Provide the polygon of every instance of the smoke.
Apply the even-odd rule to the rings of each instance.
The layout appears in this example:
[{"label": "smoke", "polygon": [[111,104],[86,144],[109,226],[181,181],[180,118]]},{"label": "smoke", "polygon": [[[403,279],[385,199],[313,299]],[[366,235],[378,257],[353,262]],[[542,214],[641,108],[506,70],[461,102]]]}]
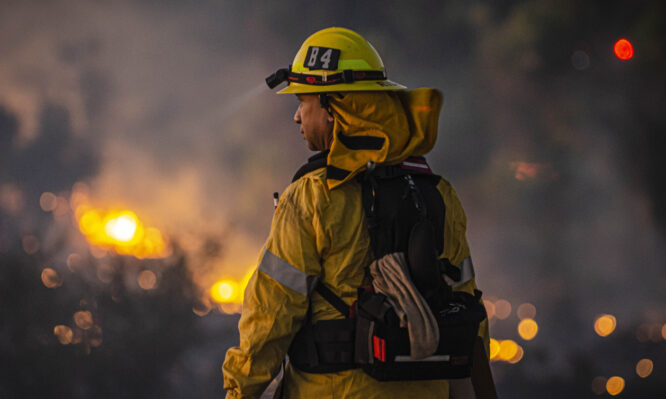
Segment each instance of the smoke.
[{"label": "smoke", "polygon": [[[216,251],[214,265],[196,265],[195,270],[204,270],[203,287],[223,275],[242,277],[254,264],[272,217],[272,193],[285,187],[303,155],[299,135],[286,140],[280,133],[291,120],[290,102],[260,99],[270,94],[262,80],[276,65],[264,65],[263,55],[243,47],[252,40],[242,38],[248,23],[238,16],[245,7],[231,4],[203,4],[199,7],[175,3],[157,6],[127,1],[110,3],[62,1],[53,3],[25,2],[3,5],[0,20],[4,29],[0,47],[4,54],[0,63],[0,103],[17,124],[3,137],[7,175],[32,187],[28,195],[34,205],[42,191],[68,190],[77,179],[89,182],[91,201],[101,207],[121,207],[135,210],[146,223],[159,227],[193,253],[201,252],[209,241],[220,240],[221,251]],[[277,157],[291,152],[295,157]]]},{"label": "smoke", "polygon": [[[663,194],[656,152],[641,133],[640,121],[631,113],[638,109],[650,114],[655,133],[664,122],[647,71],[647,62],[619,64],[604,53],[615,37],[626,32],[647,35],[635,26],[603,24],[595,6],[543,1],[497,6],[476,3],[470,6],[431,4],[425,7],[348,2],[318,7],[304,1],[293,5],[245,2],[107,2],[62,0],[53,3],[26,1],[0,4],[0,52],[0,138],[3,172],[0,190],[1,209],[15,209],[22,194],[36,202],[41,191],[66,189],[78,180],[86,180],[95,204],[133,209],[148,225],[159,227],[190,253],[196,281],[204,288],[220,277],[241,278],[256,262],[260,245],[268,233],[272,212],[272,193],[286,187],[293,173],[308,154],[291,119],[296,102],[270,92],[262,80],[277,68],[287,66],[304,37],[325,26],[347,26],[367,36],[383,56],[390,78],[411,87],[432,86],[442,89],[445,99],[437,148],[427,157],[433,168],[454,183],[468,215],[468,234],[480,286],[487,296],[537,304],[537,314],[555,327],[541,334],[558,334],[562,342],[586,325],[596,313],[609,312],[632,322],[663,317],[664,249],[663,225],[655,217]],[[647,153],[651,179],[633,161]],[[570,60],[582,51],[587,55],[585,67]],[[645,93],[653,105],[628,92]],[[649,57],[649,38],[642,41]]]}]

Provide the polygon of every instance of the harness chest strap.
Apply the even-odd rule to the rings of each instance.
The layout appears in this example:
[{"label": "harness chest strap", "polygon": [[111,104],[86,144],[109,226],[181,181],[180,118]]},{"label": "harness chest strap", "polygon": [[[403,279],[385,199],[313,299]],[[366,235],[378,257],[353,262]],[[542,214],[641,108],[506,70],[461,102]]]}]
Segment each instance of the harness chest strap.
[{"label": "harness chest strap", "polygon": [[[470,281],[475,275],[472,262],[471,257],[467,257],[459,264],[455,266],[450,263],[447,259],[441,259],[442,274],[447,283],[453,287],[458,287]],[[351,307],[318,279],[314,285],[314,290],[345,317],[350,317],[352,313]]]},{"label": "harness chest strap", "polygon": [[[315,291],[319,294],[342,314],[346,317],[349,317],[349,307],[345,302],[322,283],[318,277],[310,275],[293,266],[267,250],[264,250],[258,269],[269,277],[282,285],[302,294],[306,296]],[[440,265],[444,277],[451,286],[455,288],[464,284],[471,280],[475,275],[471,256],[462,261],[459,265],[453,266],[445,259],[440,260]]]}]

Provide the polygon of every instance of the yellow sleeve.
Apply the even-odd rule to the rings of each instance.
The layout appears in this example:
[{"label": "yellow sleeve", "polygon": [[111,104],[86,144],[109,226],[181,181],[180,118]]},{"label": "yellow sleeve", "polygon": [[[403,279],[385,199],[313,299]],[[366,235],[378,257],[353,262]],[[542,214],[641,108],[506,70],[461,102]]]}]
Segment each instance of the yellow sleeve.
[{"label": "yellow sleeve", "polygon": [[258,267],[246,287],[241,317],[239,322],[240,346],[229,348],[222,368],[227,398],[258,398],[277,374],[293,338],[302,325],[308,308],[308,298],[321,272],[320,250],[317,246],[317,231],[312,224],[317,220],[312,190],[316,182],[303,178],[288,187],[281,199],[273,219],[271,231],[263,249]]},{"label": "yellow sleeve", "polygon": [[[461,267],[462,280],[462,284],[454,287],[454,291],[463,291],[468,293],[474,295],[474,291],[477,287],[475,280],[473,267],[471,259],[471,252],[466,237],[466,215],[455,190],[451,184],[443,179],[439,183],[438,188],[446,205],[445,226],[445,230],[444,234],[445,240],[443,257],[449,259],[452,264]],[[486,317],[480,324],[478,334],[483,339],[487,355],[489,353],[489,336],[488,321]]]}]

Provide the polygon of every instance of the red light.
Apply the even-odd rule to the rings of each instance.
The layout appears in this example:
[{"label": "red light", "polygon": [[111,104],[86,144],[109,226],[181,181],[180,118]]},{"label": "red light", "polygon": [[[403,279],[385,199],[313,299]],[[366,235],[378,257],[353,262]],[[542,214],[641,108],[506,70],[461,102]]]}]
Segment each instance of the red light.
[{"label": "red light", "polygon": [[622,60],[628,60],[632,58],[634,53],[633,46],[627,39],[623,38],[617,41],[614,46],[614,52],[617,57]]}]

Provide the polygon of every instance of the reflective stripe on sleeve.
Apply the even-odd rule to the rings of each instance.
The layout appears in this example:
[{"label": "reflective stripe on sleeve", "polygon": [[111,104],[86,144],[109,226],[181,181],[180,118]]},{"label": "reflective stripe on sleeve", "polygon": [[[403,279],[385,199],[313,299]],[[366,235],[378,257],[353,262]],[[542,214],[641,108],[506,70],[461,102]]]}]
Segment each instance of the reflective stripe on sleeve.
[{"label": "reflective stripe on sleeve", "polygon": [[470,280],[475,277],[475,274],[471,257],[466,257],[461,264],[457,265],[461,272],[461,276],[460,281],[455,283],[453,286],[454,288],[464,284]]},{"label": "reflective stripe on sleeve", "polygon": [[309,275],[265,249],[258,269],[280,284],[293,290],[305,296],[312,292],[318,279],[316,276]]}]

